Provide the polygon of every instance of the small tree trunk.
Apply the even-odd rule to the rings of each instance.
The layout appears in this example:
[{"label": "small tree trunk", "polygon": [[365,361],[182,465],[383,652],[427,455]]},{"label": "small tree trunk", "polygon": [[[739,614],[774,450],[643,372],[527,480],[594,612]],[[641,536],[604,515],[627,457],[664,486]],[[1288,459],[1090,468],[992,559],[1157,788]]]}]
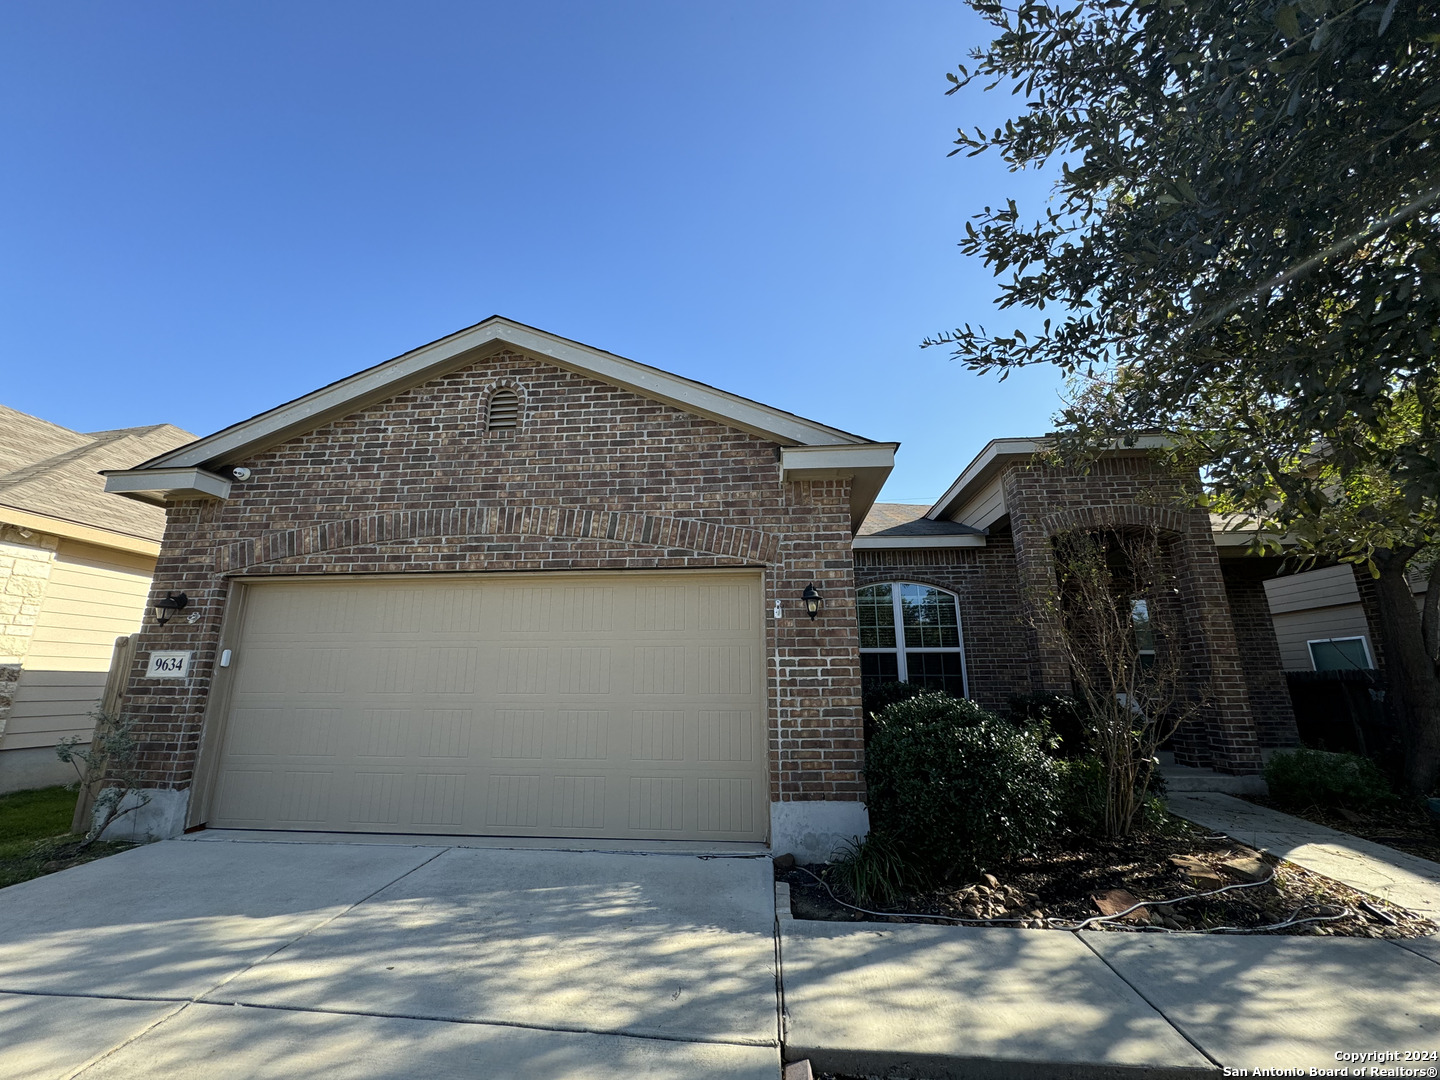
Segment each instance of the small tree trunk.
[{"label": "small tree trunk", "polygon": [[1376,583],[1381,636],[1384,643],[1389,688],[1402,724],[1406,755],[1406,783],[1417,794],[1430,794],[1440,777],[1440,677],[1426,647],[1421,625],[1421,617],[1405,575],[1406,558],[1393,555],[1376,561],[1381,571]]}]

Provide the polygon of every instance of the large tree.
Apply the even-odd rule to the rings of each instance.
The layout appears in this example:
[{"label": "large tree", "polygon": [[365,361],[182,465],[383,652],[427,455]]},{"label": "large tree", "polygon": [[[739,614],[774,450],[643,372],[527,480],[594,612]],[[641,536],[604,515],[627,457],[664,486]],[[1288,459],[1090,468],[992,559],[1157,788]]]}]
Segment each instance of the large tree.
[{"label": "large tree", "polygon": [[1434,604],[1423,627],[1404,575],[1440,538],[1440,40],[1440,0],[1022,0],[1017,5],[969,0],[997,32],[952,79],[951,94],[978,84],[1015,95],[1015,116],[993,132],[962,129],[954,153],[999,152],[1012,170],[1048,167],[1057,174],[1051,202],[1029,218],[1013,202],[978,213],[960,246],[985,260],[999,278],[999,306],[1034,311],[1020,329],[992,332],[970,323],[930,339],[979,371],[1052,363],[1083,383],[1061,420],[1075,446],[1095,446],[1148,429],[1175,432],[1177,458],[1200,467],[1221,504],[1314,555],[1360,563],[1375,576],[1391,691],[1405,727],[1409,783],[1428,792],[1440,776],[1440,686]]}]

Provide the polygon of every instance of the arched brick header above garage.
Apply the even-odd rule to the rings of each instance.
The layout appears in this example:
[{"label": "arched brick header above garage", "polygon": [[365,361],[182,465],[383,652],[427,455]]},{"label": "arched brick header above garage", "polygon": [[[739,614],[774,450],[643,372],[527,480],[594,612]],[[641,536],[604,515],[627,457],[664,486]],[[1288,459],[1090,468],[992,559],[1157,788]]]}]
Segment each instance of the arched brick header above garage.
[{"label": "arched brick header above garage", "polygon": [[505,538],[535,538],[593,540],[625,546],[663,549],[667,555],[712,555],[744,565],[765,565],[775,561],[779,545],[778,537],[760,530],[734,527],[691,518],[615,511],[536,506],[397,512],[371,515],[306,527],[271,531],[227,545],[217,552],[216,568],[221,574],[241,572],[281,563],[304,563],[309,557],[408,541],[449,540],[459,545],[481,547]]}]

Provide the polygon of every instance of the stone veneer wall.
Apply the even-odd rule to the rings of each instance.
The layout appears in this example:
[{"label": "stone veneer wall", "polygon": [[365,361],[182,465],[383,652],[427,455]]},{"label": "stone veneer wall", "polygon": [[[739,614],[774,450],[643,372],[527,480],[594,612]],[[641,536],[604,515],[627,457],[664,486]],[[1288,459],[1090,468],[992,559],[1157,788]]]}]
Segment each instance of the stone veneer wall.
[{"label": "stone veneer wall", "polygon": [[[321,427],[245,460],[254,475],[223,501],[172,504],[151,596],[184,591],[199,622],[145,623],[129,685],[129,711],[141,718],[149,784],[182,790],[192,784],[229,581],[235,575],[750,567],[766,569],[766,653],[770,682],[771,801],[857,801],[864,795],[858,647],[847,479],[780,483],[777,445],[541,361],[505,352]],[[183,684],[168,684],[141,678],[150,651],[158,649],[194,649],[194,676]],[[516,390],[522,402],[522,426],[512,435],[483,432],[487,398],[501,386]],[[813,622],[805,616],[798,593],[813,580],[826,598],[823,613]],[[776,600],[783,605],[780,620],[768,617]]]},{"label": "stone veneer wall", "polygon": [[28,536],[14,526],[0,524],[0,736],[4,733],[11,711],[22,668],[29,650],[44,598],[59,541],[57,537],[32,533]]},{"label": "stone veneer wall", "polygon": [[890,581],[907,581],[939,587],[958,594],[969,696],[979,704],[990,709],[1004,709],[1013,697],[1028,693],[1034,688],[1031,658],[1036,652],[1034,634],[1024,617],[1013,547],[1008,530],[996,529],[983,548],[856,550],[856,587]]}]

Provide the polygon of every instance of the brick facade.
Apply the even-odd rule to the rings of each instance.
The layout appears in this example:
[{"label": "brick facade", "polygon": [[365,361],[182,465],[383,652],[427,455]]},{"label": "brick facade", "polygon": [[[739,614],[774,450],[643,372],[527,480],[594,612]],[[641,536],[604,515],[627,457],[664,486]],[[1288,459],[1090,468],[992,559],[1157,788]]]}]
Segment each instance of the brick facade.
[{"label": "brick facade", "polygon": [[[765,570],[767,615],[778,600],[783,617],[767,620],[771,801],[860,801],[864,792],[849,479],[781,482],[777,444],[536,359],[505,351],[239,461],[253,472],[225,501],[172,502],[152,595],[185,592],[199,621],[176,618],[162,628],[146,621],[129,687],[127,710],[140,719],[150,785],[183,790],[193,782],[230,580],[238,576],[752,567]],[[156,649],[194,649],[194,677],[181,684],[143,679],[147,654]],[[521,426],[504,435],[482,430],[488,397],[502,385],[518,392]],[[826,598],[822,615],[811,622],[797,597],[812,580]]]}]

